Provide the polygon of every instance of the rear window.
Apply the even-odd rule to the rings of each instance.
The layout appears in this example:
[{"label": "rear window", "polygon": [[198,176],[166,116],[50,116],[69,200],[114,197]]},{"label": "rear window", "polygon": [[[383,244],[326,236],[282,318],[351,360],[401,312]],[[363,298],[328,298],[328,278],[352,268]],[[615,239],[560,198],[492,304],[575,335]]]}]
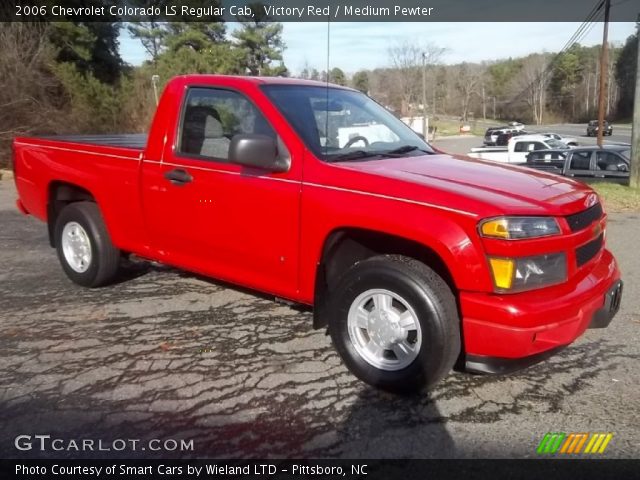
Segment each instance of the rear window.
[{"label": "rear window", "polygon": [[529,152],[537,150],[543,150],[547,148],[543,143],[534,141],[521,141],[516,143],[514,149],[515,152]]}]

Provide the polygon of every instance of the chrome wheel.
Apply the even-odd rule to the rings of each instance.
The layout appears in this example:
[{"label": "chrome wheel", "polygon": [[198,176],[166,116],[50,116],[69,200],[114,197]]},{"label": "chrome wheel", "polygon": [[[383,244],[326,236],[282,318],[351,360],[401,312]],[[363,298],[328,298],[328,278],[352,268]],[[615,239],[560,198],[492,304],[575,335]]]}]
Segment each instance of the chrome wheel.
[{"label": "chrome wheel", "polygon": [[382,289],[372,289],[364,292],[354,300],[349,310],[347,322],[350,339],[357,353],[369,364],[379,369],[390,371],[400,370],[410,365],[417,357],[420,351],[422,336],[421,328],[416,313],[406,300],[393,292]]},{"label": "chrome wheel", "polygon": [[75,272],[82,273],[87,271],[91,264],[92,256],[91,243],[88,235],[84,228],[77,222],[68,222],[63,228],[61,241],[64,256],[67,263]]}]

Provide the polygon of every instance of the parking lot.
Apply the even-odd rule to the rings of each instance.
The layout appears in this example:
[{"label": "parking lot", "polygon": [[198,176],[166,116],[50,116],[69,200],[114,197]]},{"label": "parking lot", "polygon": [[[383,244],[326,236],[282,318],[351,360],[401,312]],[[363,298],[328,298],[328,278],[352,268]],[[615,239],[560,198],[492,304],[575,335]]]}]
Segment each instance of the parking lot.
[{"label": "parking lot", "polygon": [[[359,382],[343,367],[324,331],[311,330],[311,312],[276,303],[271,299],[170,268],[142,263],[133,265],[119,284],[91,291],[74,285],[65,277],[48,242],[45,224],[19,214],[14,207],[15,190],[12,181],[0,180],[0,347],[2,354],[0,370],[0,452],[3,457],[181,457],[343,457],[347,458],[536,457],[535,449],[546,432],[613,432],[605,457],[638,457],[640,453],[640,368],[640,257],[637,253],[640,214],[611,214],[607,240],[622,266],[625,291],[621,311],[607,330],[589,330],[578,342],[546,362],[511,376],[475,376],[453,372],[435,391],[405,398],[379,392]],[[61,452],[17,451],[13,439],[20,434],[45,434],[64,439],[193,439],[194,449],[188,452]]]}]

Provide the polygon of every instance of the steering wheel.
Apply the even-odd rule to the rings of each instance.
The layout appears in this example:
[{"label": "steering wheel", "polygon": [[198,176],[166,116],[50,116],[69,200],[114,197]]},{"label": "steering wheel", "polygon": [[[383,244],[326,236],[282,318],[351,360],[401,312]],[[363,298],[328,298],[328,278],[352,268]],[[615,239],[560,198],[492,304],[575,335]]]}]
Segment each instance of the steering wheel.
[{"label": "steering wheel", "polygon": [[350,147],[355,143],[359,141],[363,141],[365,145],[365,147],[369,147],[369,142],[366,137],[360,136],[356,136],[350,139],[349,139],[347,143],[341,148],[346,148]]}]

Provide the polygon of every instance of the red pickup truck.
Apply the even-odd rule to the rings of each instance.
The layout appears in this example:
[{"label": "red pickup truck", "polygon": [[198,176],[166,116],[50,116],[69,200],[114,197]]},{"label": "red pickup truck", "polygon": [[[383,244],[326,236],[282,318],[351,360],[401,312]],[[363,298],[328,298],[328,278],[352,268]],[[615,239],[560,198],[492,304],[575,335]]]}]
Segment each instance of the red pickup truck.
[{"label": "red pickup truck", "polygon": [[619,308],[622,286],[616,260],[605,247],[606,216],[597,195],[587,186],[566,178],[507,165],[443,154],[437,151],[371,98],[348,88],[294,79],[191,75],[174,78],[165,89],[148,136],[16,138],[13,144],[18,209],[47,222],[50,240],[69,279],[88,288],[106,285],[116,277],[123,256],[134,254],[314,307],[314,327],[327,327],[335,347],[350,370],[363,381],[391,391],[432,386],[457,364],[475,372],[504,372],[537,362],[572,342],[588,328],[607,326]]}]

